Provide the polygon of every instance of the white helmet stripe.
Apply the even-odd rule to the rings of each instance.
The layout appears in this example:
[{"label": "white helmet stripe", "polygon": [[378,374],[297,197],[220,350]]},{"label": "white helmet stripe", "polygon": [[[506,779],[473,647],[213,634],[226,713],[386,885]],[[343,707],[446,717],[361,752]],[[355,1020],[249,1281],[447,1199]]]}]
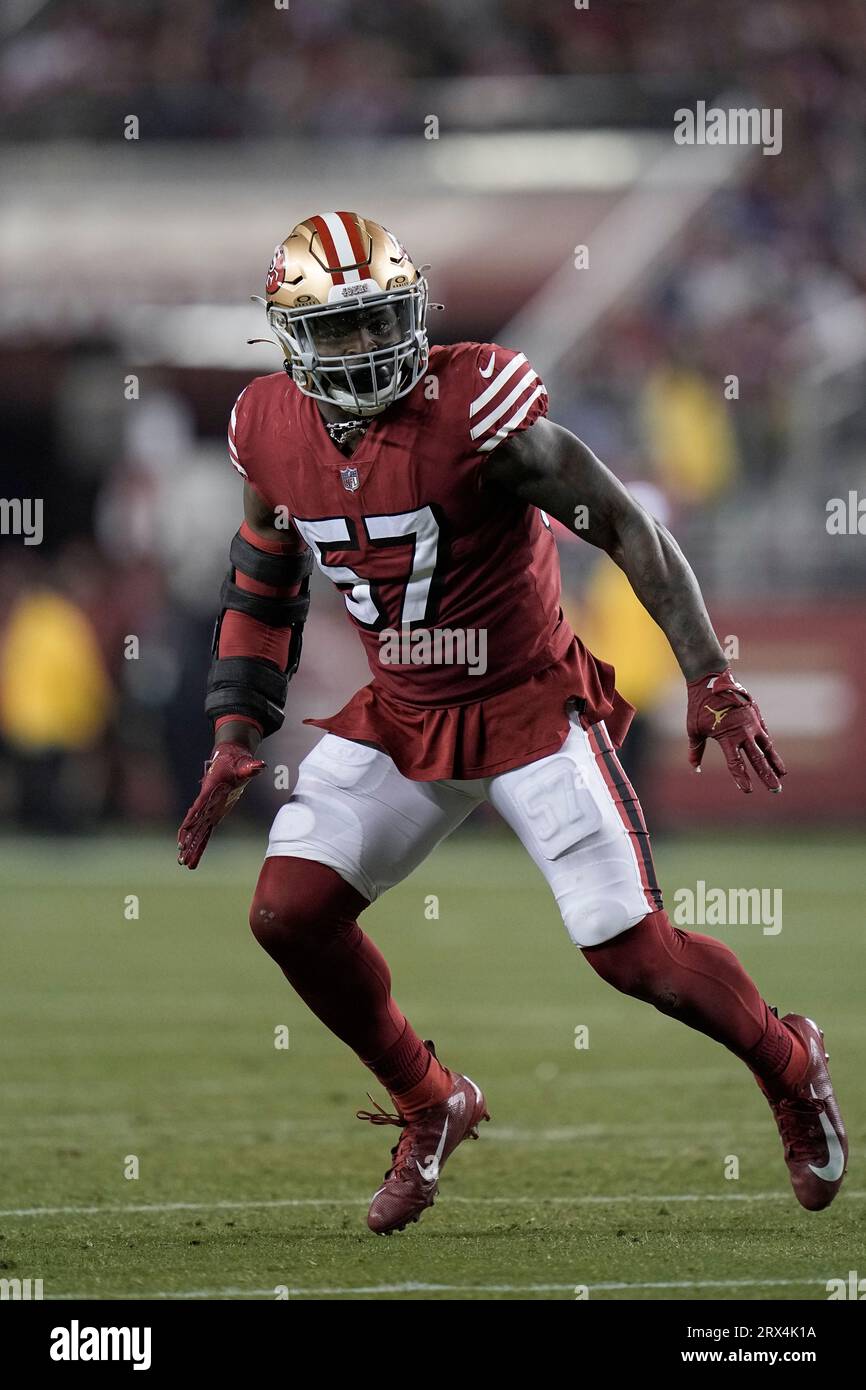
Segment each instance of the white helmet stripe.
[{"label": "white helmet stripe", "polygon": [[[349,235],[340,217],[336,212],[321,214],[323,221],[326,225],[332,237],[340,266],[351,265],[356,261],[356,253],[353,249]],[[344,269],[342,273],[346,283],[358,283],[362,277],[358,270]]]}]

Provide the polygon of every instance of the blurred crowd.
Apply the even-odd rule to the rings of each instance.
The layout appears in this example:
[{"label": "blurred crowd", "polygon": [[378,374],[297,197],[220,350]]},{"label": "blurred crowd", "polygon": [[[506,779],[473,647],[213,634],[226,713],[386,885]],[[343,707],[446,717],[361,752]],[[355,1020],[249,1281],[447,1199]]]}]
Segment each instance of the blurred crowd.
[{"label": "blurred crowd", "polygon": [[[11,460],[5,488],[9,495],[38,488],[44,503],[44,542],[35,547],[10,537],[0,546],[0,817],[31,830],[71,833],[89,832],[104,821],[178,823],[201,777],[212,739],[202,706],[221,582],[227,570],[229,541],[243,519],[241,480],[229,463],[223,418],[218,438],[202,431],[184,392],[154,371],[146,374],[143,399],[119,405],[120,359],[109,344],[74,364],[53,364],[56,380],[48,469],[40,473],[23,450]],[[268,743],[269,765],[293,770],[319,733],[301,726],[302,717],[333,712],[370,675],[330,584],[316,580],[315,621],[310,624],[301,671],[293,685],[286,729]],[[271,777],[252,786],[246,814],[266,813],[280,799]],[[227,416],[241,383],[217,376],[212,387]]]},{"label": "blurred crowd", "polygon": [[[245,0],[188,0],[180,7],[165,0],[52,0],[8,7],[0,86],[0,111],[16,136],[112,138],[130,111],[146,122],[150,136],[220,138],[293,134],[335,136],[418,131],[417,85],[459,78],[546,76],[604,77],[608,92],[595,107],[611,120],[635,120],[635,100],[667,121],[665,91],[683,84],[714,88],[732,76],[773,84],[779,98],[808,86],[817,107],[835,105],[840,83],[854,89],[864,50],[866,20],[860,0],[766,0],[758,6],[751,0],[594,0],[584,9],[568,0],[365,0],[280,0],[252,5]],[[497,104],[497,124],[526,124],[527,111]],[[463,121],[484,117],[463,107]],[[559,119],[572,121],[575,113],[564,109]],[[653,88],[664,98],[654,109]],[[629,77],[619,88],[610,79]]]}]

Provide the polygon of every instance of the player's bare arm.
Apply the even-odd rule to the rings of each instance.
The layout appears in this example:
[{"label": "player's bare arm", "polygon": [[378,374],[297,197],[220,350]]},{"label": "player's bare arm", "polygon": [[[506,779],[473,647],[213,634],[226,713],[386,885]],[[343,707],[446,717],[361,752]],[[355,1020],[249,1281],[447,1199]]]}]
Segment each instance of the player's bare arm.
[{"label": "player's bare arm", "polygon": [[486,478],[545,511],[573,530],[580,515],[579,534],[591,544],[606,551],[626,575],[642,604],[664,631],[687,681],[712,671],[722,672],[728,664],[711,624],[693,571],[670,532],[644,510],[619,480],[581,440],[562,427],[542,417],[531,428],[504,441],[492,455],[486,470]]},{"label": "player's bare arm", "polygon": [[243,498],[244,518],[248,526],[265,541],[280,543],[286,540],[286,530],[275,527],[273,510],[269,505],[247,482],[243,484]]},{"label": "player's bare arm", "polygon": [[572,530],[579,516],[581,537],[606,552],[624,572],[640,602],[664,631],[689,687],[688,726],[691,762],[698,770],[708,735],[719,740],[734,779],[743,792],[752,791],[743,754],[770,791],[779,791],[786,769],[773,744],[755,703],[729,673],[727,660],[714,632],[694,573],[671,533],[644,510],[614,474],[570,431],[542,417],[528,430],[509,436],[492,455],[485,471],[487,481],[544,510]]}]

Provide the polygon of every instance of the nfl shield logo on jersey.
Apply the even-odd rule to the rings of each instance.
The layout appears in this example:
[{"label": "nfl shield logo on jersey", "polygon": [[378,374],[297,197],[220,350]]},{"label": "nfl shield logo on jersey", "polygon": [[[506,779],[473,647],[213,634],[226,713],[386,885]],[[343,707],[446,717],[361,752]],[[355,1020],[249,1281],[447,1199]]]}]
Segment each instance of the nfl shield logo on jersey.
[{"label": "nfl shield logo on jersey", "polygon": [[342,484],[345,490],[352,492],[357,491],[359,486],[359,476],[357,468],[353,466],[350,466],[340,469],[340,476]]}]

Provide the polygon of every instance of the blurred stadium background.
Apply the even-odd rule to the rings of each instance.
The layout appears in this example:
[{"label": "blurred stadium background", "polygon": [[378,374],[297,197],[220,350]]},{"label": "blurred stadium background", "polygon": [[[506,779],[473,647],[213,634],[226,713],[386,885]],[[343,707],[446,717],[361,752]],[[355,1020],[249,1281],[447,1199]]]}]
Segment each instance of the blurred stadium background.
[{"label": "blurred stadium background", "polygon": [[[861,534],[829,534],[827,501],[866,493],[866,10],[858,0],[593,0],[586,11],[565,0],[291,0],[286,10],[264,0],[6,0],[0,20],[0,400],[3,500],[44,499],[43,542],[0,535],[0,773],[3,1083],[2,1273],[46,1278],[46,1296],[266,1297],[285,1284],[293,1297],[563,1297],[585,1281],[596,1298],[825,1298],[825,1279],[863,1266],[862,1113],[862,826],[866,797],[866,597]],[[441,1205],[399,1243],[368,1240],[362,1213],[386,1159],[382,1134],[351,1119],[369,1077],[306,1009],[243,928],[276,789],[260,777],[192,877],[174,864],[174,835],[211,746],[202,708],[213,616],[242,497],[224,445],[227,415],[245,382],[280,365],[255,305],[274,244],[306,214],[351,207],[392,227],[431,272],[433,341],[492,338],[523,349],[548,381],[552,416],[578,432],[672,527],[696,568],[735,671],[755,691],[792,771],[781,798],[740,795],[711,748],[702,779],[687,767],[683,685],[665,645],[607,559],[560,529],[565,598],[572,620],[642,712],[624,750],[652,823],[665,893],[697,879],[784,889],[784,933],[733,923],[723,934],[773,1002],[823,1019],[852,1144],[852,1172],[839,1203],[817,1220],[794,1205],[766,1104],[737,1061],[707,1040],[615,994],[581,966],[533,869],[512,844],[481,814],[363,919],[390,961],[400,1004],[447,1058],[483,1081],[496,1123],[449,1168]],[[283,732],[265,745],[268,763],[293,768],[317,735],[300,720],[333,711],[369,675],[333,588],[319,581]],[[674,111],[714,102],[783,109],[783,152],[674,144]],[[291,1052],[274,1050],[274,1025],[291,1027]],[[742,1181],[721,1176],[729,1154],[742,1156]],[[575,1024],[591,1029],[592,1053],[576,1051]],[[429,893],[443,904],[434,930],[423,911]],[[127,1156],[141,1159],[140,1182],[128,1186]]]},{"label": "blurred stadium background", "polygon": [[[217,593],[240,512],[240,485],[225,456],[225,424],[236,394],[252,375],[280,367],[275,349],[245,342],[263,334],[257,294],[274,244],[314,209],[349,206],[389,224],[431,270],[433,341],[497,338],[524,350],[548,381],[552,416],[575,430],[670,523],[693,562],[738,675],[755,689],[793,772],[782,800],[740,797],[717,767],[696,788],[685,764],[682,685],[660,637],[644,622],[607,561],[561,531],[567,607],[587,642],[613,664],[643,716],[627,751],[656,825],[718,819],[832,822],[862,814],[866,801],[866,591],[861,536],[828,533],[827,500],[866,489],[863,443],[866,408],[866,11],[856,0],[605,4],[579,10],[561,0],[410,0],[246,5],[239,0],[9,1],[2,22],[0,403],[4,444],[3,497],[44,499],[44,543],[4,535],[0,555],[0,818],[8,826],[75,834],[113,825],[172,827],[187,805],[210,744],[201,702]],[[284,732],[269,744],[268,760],[294,767],[316,735],[300,718],[333,711],[368,675],[335,593],[320,581]],[[784,109],[784,151],[675,146],[672,113],[699,100]],[[259,781],[241,811],[248,825],[263,825],[279,795]],[[575,268],[577,247],[588,247],[588,268]]]}]

